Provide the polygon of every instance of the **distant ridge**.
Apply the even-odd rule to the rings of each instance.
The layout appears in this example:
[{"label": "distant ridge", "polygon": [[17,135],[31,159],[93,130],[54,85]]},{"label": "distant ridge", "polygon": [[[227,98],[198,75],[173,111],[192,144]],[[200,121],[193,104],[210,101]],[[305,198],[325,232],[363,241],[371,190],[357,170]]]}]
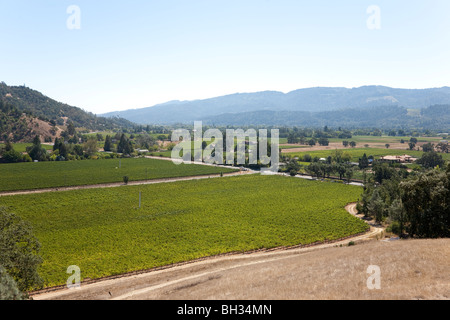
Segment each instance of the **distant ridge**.
[{"label": "distant ridge", "polygon": [[407,109],[403,107],[393,106],[385,106],[361,108],[353,108],[319,112],[295,111],[269,111],[265,110],[222,115],[209,117],[202,120],[205,125],[210,125],[225,126],[229,125],[240,126],[249,126],[253,125],[266,126],[289,126],[312,127],[320,127],[329,126],[334,127],[357,128],[371,127],[375,128],[398,129],[412,128],[431,129],[447,131],[450,127],[450,104],[448,105],[436,105],[421,109],[416,112],[412,113]]},{"label": "distant ridge", "polygon": [[349,109],[363,109],[377,107],[402,107],[406,109],[421,109],[436,105],[450,105],[450,87],[423,89],[399,89],[382,86],[364,86],[359,88],[325,87],[318,87],[295,90],[288,93],[273,91],[267,91],[251,93],[239,93],[201,100],[189,101],[173,101],[146,108],[107,113],[102,115],[106,117],[118,116],[140,124],[160,124],[191,123],[196,120],[205,120],[212,121],[223,116],[231,120],[233,113],[235,119],[240,118],[235,114],[244,113],[257,113],[263,111],[270,111],[279,113],[296,112],[304,112],[309,113],[335,111]]}]

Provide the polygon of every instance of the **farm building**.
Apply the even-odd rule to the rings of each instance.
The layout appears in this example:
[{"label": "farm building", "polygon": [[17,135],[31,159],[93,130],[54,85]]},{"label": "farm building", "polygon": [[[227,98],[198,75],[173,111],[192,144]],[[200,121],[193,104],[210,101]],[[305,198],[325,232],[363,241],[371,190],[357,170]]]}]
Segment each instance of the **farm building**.
[{"label": "farm building", "polygon": [[403,155],[399,156],[382,156],[380,159],[380,161],[388,162],[403,163],[412,163],[416,161],[417,159],[418,158],[414,158],[408,155]]}]

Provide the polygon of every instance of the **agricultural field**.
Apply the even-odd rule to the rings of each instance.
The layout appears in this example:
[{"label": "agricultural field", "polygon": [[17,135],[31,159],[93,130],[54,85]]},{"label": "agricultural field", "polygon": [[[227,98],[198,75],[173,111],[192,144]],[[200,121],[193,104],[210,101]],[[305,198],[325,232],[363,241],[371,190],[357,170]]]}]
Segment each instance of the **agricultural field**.
[{"label": "agricultural field", "polygon": [[[419,156],[423,153],[416,151],[421,151],[421,147],[426,143],[430,143],[436,145],[443,140],[443,137],[418,137],[416,146],[415,146],[414,150],[410,150],[408,144],[411,137],[389,136],[354,136],[348,139],[330,138],[328,146],[321,146],[317,144],[312,147],[308,145],[294,144],[281,144],[282,153],[289,153],[308,152],[334,150],[336,149],[349,150],[353,148],[343,146],[343,141],[353,142],[357,143],[355,149],[365,149],[369,152],[367,149],[375,150],[373,155],[387,155],[410,154],[413,156]],[[402,139],[404,143],[400,143]],[[310,139],[306,137],[307,141]],[[387,149],[386,145],[389,145]]]},{"label": "agricultural field", "polygon": [[[411,150],[390,149],[368,148],[347,148],[345,149],[338,149],[343,152],[347,152],[351,157],[353,162],[357,162],[363,155],[364,153],[368,156],[373,155],[376,159],[382,156],[391,155],[403,155],[407,154],[413,157],[419,158],[423,155],[423,151]],[[311,155],[311,157],[326,158],[329,156],[334,154],[335,150],[318,150],[314,151],[296,152],[286,154],[293,157],[300,156],[307,154]],[[440,153],[445,160],[450,160],[450,153]]]},{"label": "agricultural field", "polygon": [[[32,146],[32,143],[14,143],[13,146],[15,151],[21,152],[22,153],[26,152],[26,148]],[[53,146],[51,145],[46,144],[42,144],[42,147],[46,149],[47,150],[53,150]],[[4,144],[0,144],[0,148],[4,146]]]},{"label": "agricultural field", "polygon": [[[39,271],[48,286],[64,284],[68,276],[66,272],[68,265],[80,266],[82,278],[96,278],[156,267],[223,253],[310,243],[341,238],[366,231],[368,226],[361,220],[347,213],[344,208],[347,203],[356,201],[361,193],[361,188],[337,183],[329,183],[279,176],[246,175],[242,176],[150,185],[58,192],[0,197],[0,204],[31,223],[35,234],[42,244],[41,255],[44,261]],[[142,208],[138,209],[139,192],[142,192]]]},{"label": "agricultural field", "polygon": [[[329,139],[330,142],[338,142],[342,143],[343,140],[350,141],[354,141],[358,144],[363,145],[367,143],[377,143],[384,144],[388,143],[390,144],[399,143],[402,139],[407,142],[412,138],[409,136],[356,136],[356,135],[351,138],[346,139],[334,138]],[[444,138],[441,137],[417,137],[418,143],[424,143],[428,142],[435,143],[440,143],[438,142]],[[406,142],[405,147],[408,146]]]},{"label": "agricultural field", "polygon": [[123,181],[123,176],[128,176],[130,181],[135,181],[179,177],[225,173],[233,172],[237,169],[227,168],[221,168],[210,166],[185,164],[175,165],[171,161],[140,158],[126,158],[122,159],[90,160],[79,161],[59,162],[20,163],[8,164],[0,164],[0,191],[30,190],[35,189],[98,184],[119,182]]},{"label": "agricultural field", "polygon": [[296,148],[294,149],[303,148],[307,148],[310,146],[300,145],[291,144],[287,144],[285,145],[281,145],[280,144],[279,149],[283,150],[286,149],[291,149]]}]

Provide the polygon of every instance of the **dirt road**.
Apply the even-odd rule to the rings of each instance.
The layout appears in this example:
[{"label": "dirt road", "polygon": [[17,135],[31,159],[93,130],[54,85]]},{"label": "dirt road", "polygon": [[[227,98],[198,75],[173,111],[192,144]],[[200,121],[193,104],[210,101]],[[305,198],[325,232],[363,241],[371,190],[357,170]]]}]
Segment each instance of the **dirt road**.
[{"label": "dirt road", "polygon": [[[50,188],[31,190],[10,191],[4,192],[0,192],[0,197],[5,196],[20,195],[29,194],[44,193],[60,191],[66,191],[86,189],[104,188],[108,188],[124,186],[126,185],[122,182],[115,183],[110,183],[90,185],[65,187]],[[143,185],[165,183],[181,181],[192,180],[197,180],[213,178],[218,178],[222,176],[219,174],[211,174],[209,175],[193,176],[156,179],[151,180],[133,181],[128,182],[127,186],[139,185]],[[255,171],[237,171],[239,172],[228,173],[224,173],[223,177],[237,176],[249,174],[255,174]]]}]

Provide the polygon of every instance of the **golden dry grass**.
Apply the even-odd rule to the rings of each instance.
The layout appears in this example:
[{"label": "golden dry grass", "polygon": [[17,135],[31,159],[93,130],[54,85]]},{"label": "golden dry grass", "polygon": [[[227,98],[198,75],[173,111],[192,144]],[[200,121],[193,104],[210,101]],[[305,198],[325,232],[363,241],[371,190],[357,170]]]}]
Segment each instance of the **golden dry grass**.
[{"label": "golden dry grass", "polygon": [[[146,298],[167,299],[250,299],[263,300],[344,299],[386,300],[397,299],[450,299],[450,239],[444,240],[422,240],[389,242],[377,241],[355,246],[323,249],[257,265],[250,265],[215,274],[215,278],[202,282],[189,286],[185,284],[182,288],[156,292]],[[367,286],[367,280],[370,275],[366,272],[369,265],[378,265],[381,271],[381,289],[370,290]]]}]

